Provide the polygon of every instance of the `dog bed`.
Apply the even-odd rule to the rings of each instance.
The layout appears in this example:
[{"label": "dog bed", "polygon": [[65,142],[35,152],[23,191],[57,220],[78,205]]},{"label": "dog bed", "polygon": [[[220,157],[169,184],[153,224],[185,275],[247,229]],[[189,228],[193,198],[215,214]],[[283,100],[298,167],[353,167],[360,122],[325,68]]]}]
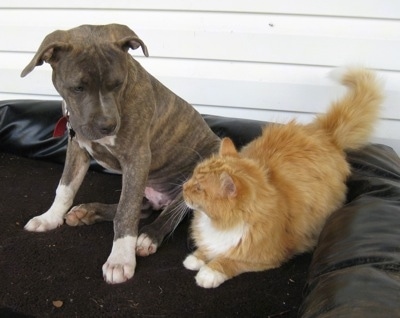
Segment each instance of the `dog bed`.
[{"label": "dog bed", "polygon": [[[43,233],[29,233],[22,228],[30,218],[43,212],[50,206],[62,171],[68,135],[53,139],[52,132],[57,121],[61,116],[61,101],[12,100],[0,102],[0,168],[1,172],[0,233],[0,316],[39,317],[287,317],[391,317],[400,316],[400,159],[392,149],[384,145],[370,145],[359,151],[347,154],[352,167],[352,173],[348,181],[347,203],[329,218],[314,252],[297,256],[278,269],[257,273],[246,273],[228,281],[216,289],[208,290],[195,286],[194,273],[183,268],[182,262],[193,247],[188,237],[189,215],[153,256],[138,259],[135,276],[128,282],[118,285],[107,285],[102,278],[101,267],[108,255],[113,239],[112,222],[79,227],[62,226],[55,230]],[[76,203],[96,201],[111,203],[117,202],[121,188],[121,177],[110,173],[93,163],[76,198]],[[247,143],[260,134],[264,122],[204,115],[205,120],[218,136],[230,136],[239,147]]]}]

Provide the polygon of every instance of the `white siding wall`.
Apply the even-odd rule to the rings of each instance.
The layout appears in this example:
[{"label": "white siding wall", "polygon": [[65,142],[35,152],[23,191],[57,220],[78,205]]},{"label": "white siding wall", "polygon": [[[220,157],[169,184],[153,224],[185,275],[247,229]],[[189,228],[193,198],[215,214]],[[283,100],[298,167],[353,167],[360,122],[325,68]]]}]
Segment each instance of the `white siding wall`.
[{"label": "white siding wall", "polygon": [[43,99],[59,99],[51,83],[51,69],[47,64],[40,67],[23,80],[18,75],[32,57],[45,35],[56,29],[66,29],[83,24],[105,24],[114,22],[128,25],[142,38],[149,48],[150,58],[142,57],[140,49],[131,53],[149,71],[171,89],[194,105],[200,112],[225,116],[283,122],[295,116],[304,121],[309,121],[314,113],[324,111],[331,101],[342,93],[343,89],[328,79],[327,75],[332,67],[350,64],[362,64],[377,70],[385,78],[387,95],[381,121],[375,132],[375,140],[392,145],[400,154],[400,0],[338,0],[332,1],[310,0],[281,0],[277,1],[259,0],[80,0],[59,1],[41,0],[1,0],[0,5],[0,100],[28,98]]}]

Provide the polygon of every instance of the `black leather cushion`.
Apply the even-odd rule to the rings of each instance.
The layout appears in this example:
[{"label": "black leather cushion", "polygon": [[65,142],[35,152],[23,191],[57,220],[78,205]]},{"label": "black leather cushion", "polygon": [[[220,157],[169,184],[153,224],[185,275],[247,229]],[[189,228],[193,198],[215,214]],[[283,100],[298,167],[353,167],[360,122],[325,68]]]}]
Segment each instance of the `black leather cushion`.
[{"label": "black leather cushion", "polygon": [[348,204],[336,212],[329,218],[321,235],[310,266],[307,286],[301,312],[303,317],[400,317],[400,177],[400,160],[394,151],[388,147],[380,145],[372,145],[357,152],[353,152],[348,156],[352,166],[352,174],[348,181]]},{"label": "black leather cushion", "polygon": [[62,117],[61,102],[57,101],[14,100],[10,101],[5,101],[0,103],[0,151],[11,153],[31,158],[41,159],[45,159],[60,163],[64,163],[67,140],[66,135],[60,138],[52,138],[53,131],[58,120]]}]

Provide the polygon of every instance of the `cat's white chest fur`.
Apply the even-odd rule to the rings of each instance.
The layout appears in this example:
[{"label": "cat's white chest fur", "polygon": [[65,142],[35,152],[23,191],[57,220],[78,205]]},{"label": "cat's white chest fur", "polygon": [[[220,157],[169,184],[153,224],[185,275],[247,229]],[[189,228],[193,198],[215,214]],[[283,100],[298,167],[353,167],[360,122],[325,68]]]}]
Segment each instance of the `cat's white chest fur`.
[{"label": "cat's white chest fur", "polygon": [[212,258],[227,251],[231,248],[237,245],[246,233],[247,231],[247,227],[245,223],[240,224],[233,228],[228,230],[222,230],[215,228],[210,219],[205,213],[197,211],[196,213],[198,213],[196,226],[198,227],[200,235],[198,245],[199,246],[205,247],[209,254],[208,257]]}]

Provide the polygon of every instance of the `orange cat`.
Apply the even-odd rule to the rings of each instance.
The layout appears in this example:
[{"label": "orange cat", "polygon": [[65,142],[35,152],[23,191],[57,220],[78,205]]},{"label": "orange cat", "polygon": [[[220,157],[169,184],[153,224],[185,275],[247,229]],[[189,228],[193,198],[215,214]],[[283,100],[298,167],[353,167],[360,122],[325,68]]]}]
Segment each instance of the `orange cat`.
[{"label": "orange cat", "polygon": [[192,226],[192,236],[197,247],[194,253],[185,258],[184,265],[187,269],[199,271],[196,276],[196,281],[199,286],[207,288],[216,287],[225,281],[244,272],[265,270],[278,267],[292,256],[312,249],[328,216],[344,203],[346,192],[345,183],[350,171],[344,150],[361,148],[366,142],[378,117],[379,109],[383,98],[381,87],[373,72],[359,68],[347,69],[340,81],[350,89],[343,98],[332,105],[327,114],[318,116],[311,124],[302,125],[292,121],[285,125],[271,124],[264,128],[263,134],[238,152],[230,139],[226,138],[222,140],[219,154],[207,159],[195,168],[192,178],[183,185],[183,193],[186,204],[195,211]]}]

